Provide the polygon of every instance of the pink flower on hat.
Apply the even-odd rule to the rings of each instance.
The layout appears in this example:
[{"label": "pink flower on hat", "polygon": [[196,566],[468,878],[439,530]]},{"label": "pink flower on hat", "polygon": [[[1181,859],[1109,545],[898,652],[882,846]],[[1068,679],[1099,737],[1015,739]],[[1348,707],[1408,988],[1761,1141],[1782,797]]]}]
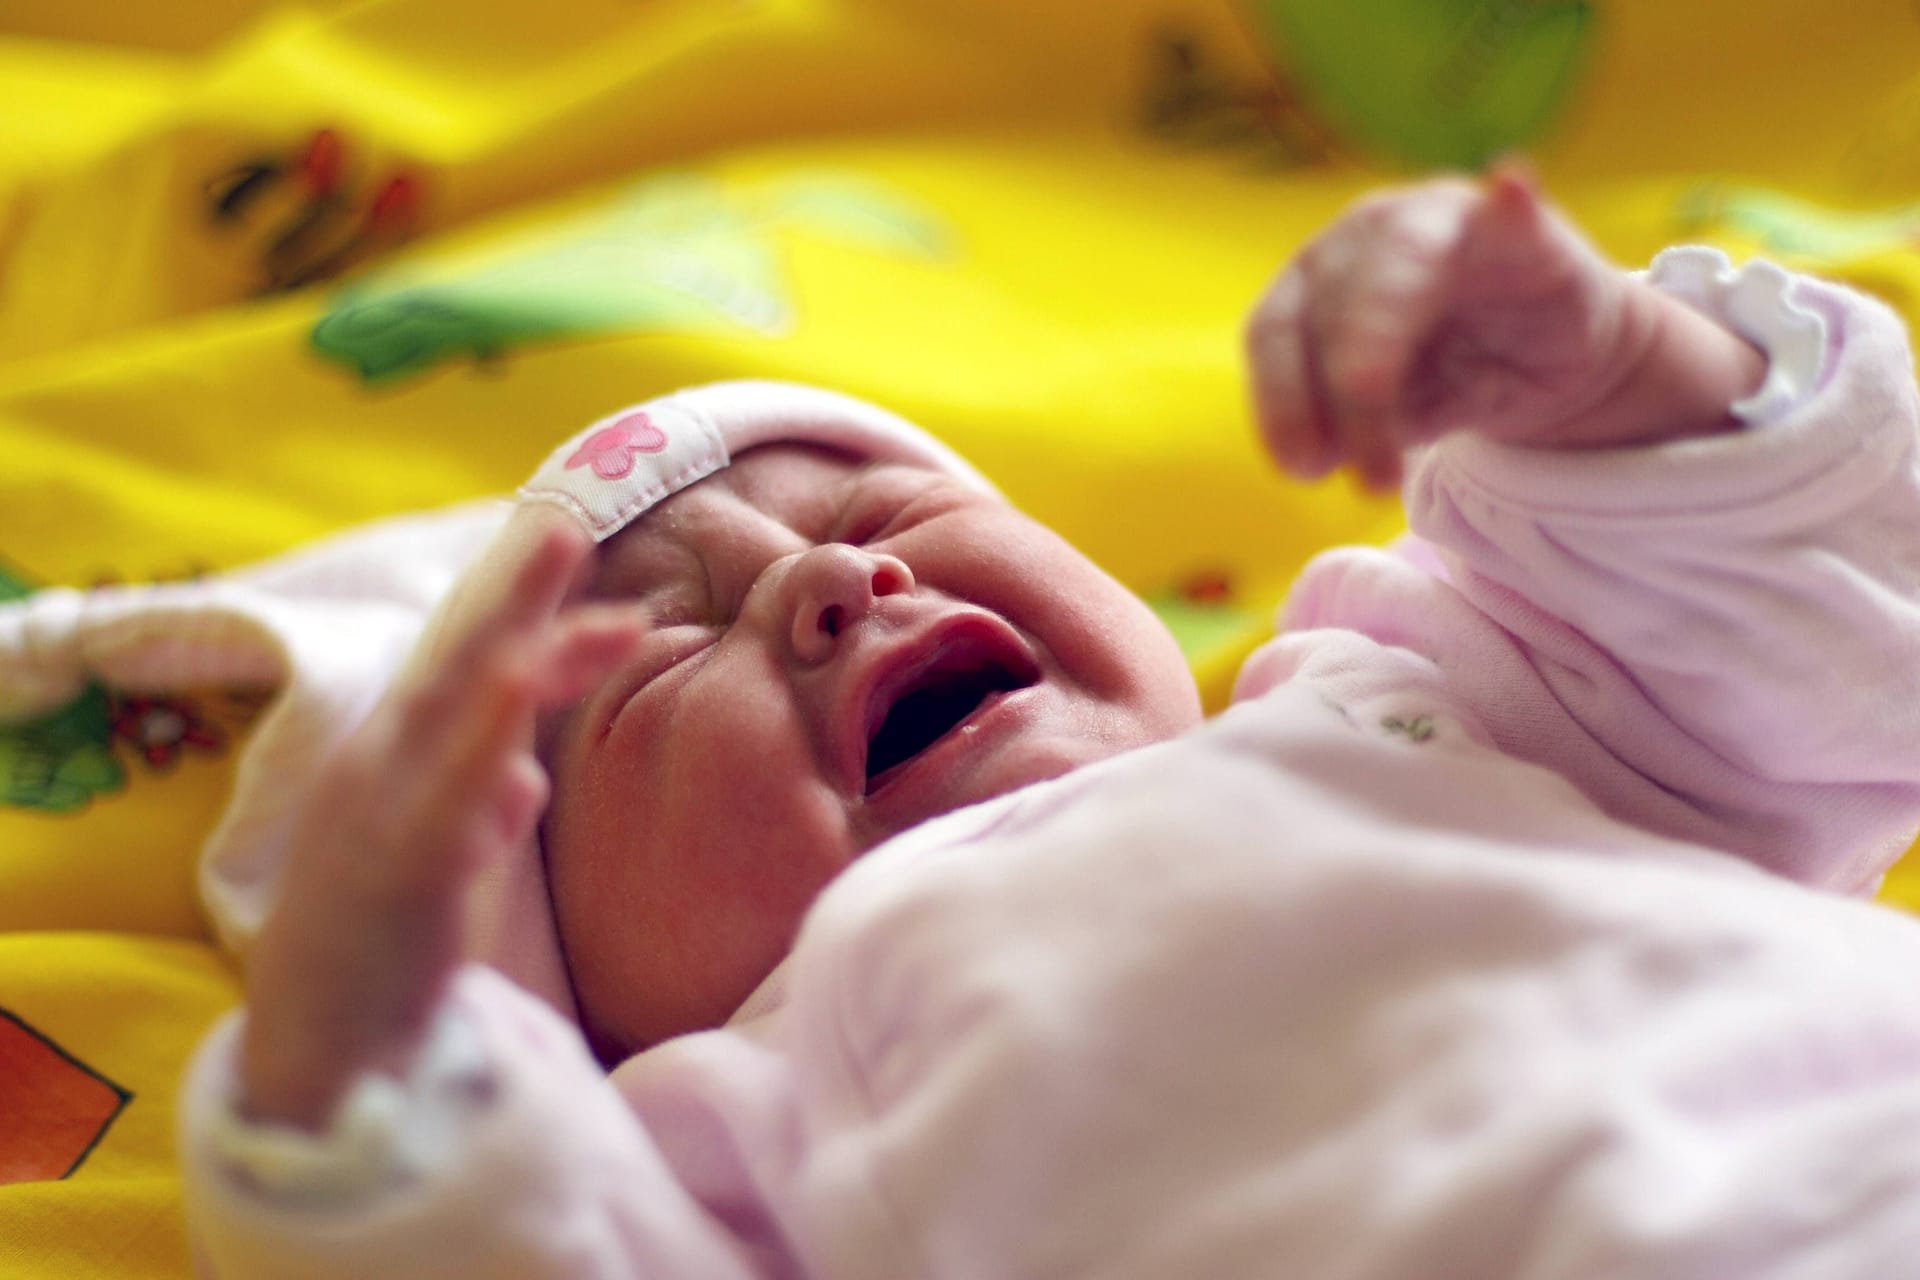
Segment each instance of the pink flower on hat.
[{"label": "pink flower on hat", "polygon": [[643,411],[635,411],[590,434],[564,464],[566,470],[588,465],[599,478],[610,481],[625,478],[633,469],[635,453],[658,453],[668,444],[666,433]]}]

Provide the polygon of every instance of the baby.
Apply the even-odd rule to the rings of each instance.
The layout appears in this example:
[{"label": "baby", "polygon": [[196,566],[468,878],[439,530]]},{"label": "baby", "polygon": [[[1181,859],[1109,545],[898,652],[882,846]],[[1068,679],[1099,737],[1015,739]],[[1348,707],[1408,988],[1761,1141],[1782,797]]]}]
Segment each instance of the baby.
[{"label": "baby", "polygon": [[216,1274],[785,1276],[1761,1275],[1821,1258],[1863,1277],[1920,1238],[1920,1014],[1886,989],[1899,964],[1920,964],[1920,925],[1801,885],[1868,891],[1920,821],[1920,503],[1912,380],[1898,322],[1862,297],[1699,250],[1670,251],[1645,279],[1613,270],[1511,169],[1478,183],[1444,180],[1365,200],[1298,257],[1262,298],[1247,333],[1258,420],[1274,457],[1303,477],[1349,465],[1376,487],[1402,478],[1420,542],[1316,561],[1288,601],[1285,633],[1247,663],[1232,712],[1205,726],[1180,652],[1141,602],[922,434],[863,405],[769,386],[708,388],[608,419],[554,453],[395,689],[316,778],[273,915],[248,960],[246,1012],[203,1051],[184,1113],[191,1202],[206,1266]]}]

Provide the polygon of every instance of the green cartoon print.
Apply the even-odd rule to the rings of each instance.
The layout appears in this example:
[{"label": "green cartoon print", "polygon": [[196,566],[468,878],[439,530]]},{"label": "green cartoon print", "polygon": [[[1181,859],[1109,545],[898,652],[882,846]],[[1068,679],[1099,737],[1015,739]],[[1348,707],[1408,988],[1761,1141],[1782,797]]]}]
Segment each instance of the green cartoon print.
[{"label": "green cartoon print", "polygon": [[[52,713],[19,723],[0,723],[0,804],[68,813],[85,807],[96,795],[122,789],[127,775],[112,753],[113,723],[109,697],[105,690],[95,684]],[[0,563],[0,603],[30,595],[32,585]]]},{"label": "green cartoon print", "polygon": [[48,715],[17,724],[0,725],[0,804],[68,813],[85,808],[96,796],[124,788],[127,774],[111,751],[112,717],[108,693],[95,684],[71,702]]},{"label": "green cartoon print", "polygon": [[1675,217],[1683,238],[1730,234],[1753,240],[1764,253],[1821,261],[1847,260],[1887,251],[1920,248],[1920,202],[1872,210],[1836,209],[1763,188],[1711,183],[1692,188],[1679,201]]},{"label": "green cartoon print", "polygon": [[793,232],[828,237],[876,252],[928,258],[945,256],[948,239],[945,229],[919,209],[869,181],[832,175],[735,185],[693,173],[647,179],[590,213],[490,242],[484,247],[384,272],[341,294],[310,335],[314,350],[372,382],[400,379],[457,357],[487,359],[527,344],[588,335],[661,331],[779,335],[792,324],[792,304],[780,253],[781,233]]},{"label": "green cartoon print", "polygon": [[1354,145],[1413,168],[1481,166],[1499,154],[1530,144],[1547,128],[1578,77],[1591,44],[1592,4],[1581,0],[1245,0],[1254,24],[1274,61],[1297,85],[1297,91],[1336,134]]},{"label": "green cartoon print", "polygon": [[[67,704],[24,721],[0,722],[0,805],[63,814],[85,810],[97,797],[125,791],[130,777],[122,758],[131,754],[152,775],[166,775],[187,755],[222,755],[265,703],[261,691],[227,690],[195,695],[139,695],[91,683]],[[30,595],[35,586],[0,561],[0,604]]]}]

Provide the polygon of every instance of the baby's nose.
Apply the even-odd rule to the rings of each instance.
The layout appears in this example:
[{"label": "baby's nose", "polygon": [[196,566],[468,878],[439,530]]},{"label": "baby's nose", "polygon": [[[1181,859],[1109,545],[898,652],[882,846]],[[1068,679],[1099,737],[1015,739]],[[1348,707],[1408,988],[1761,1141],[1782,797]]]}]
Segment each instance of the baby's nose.
[{"label": "baby's nose", "polygon": [[913,591],[914,577],[906,564],[893,556],[875,553],[844,543],[830,543],[804,551],[791,571],[791,640],[794,653],[805,662],[822,662],[833,655],[838,635],[869,612],[876,598]]}]

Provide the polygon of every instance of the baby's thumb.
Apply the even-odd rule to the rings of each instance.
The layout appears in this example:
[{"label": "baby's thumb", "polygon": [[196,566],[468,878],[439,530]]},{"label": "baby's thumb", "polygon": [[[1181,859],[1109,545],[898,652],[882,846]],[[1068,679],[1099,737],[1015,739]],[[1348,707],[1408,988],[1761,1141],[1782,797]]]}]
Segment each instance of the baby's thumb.
[{"label": "baby's thumb", "polygon": [[1552,240],[1554,216],[1532,167],[1516,156],[1496,162],[1482,181],[1482,199],[1467,219],[1462,236],[1461,250],[1469,266],[1478,271],[1497,271],[1503,268],[1523,270],[1537,261]]}]

